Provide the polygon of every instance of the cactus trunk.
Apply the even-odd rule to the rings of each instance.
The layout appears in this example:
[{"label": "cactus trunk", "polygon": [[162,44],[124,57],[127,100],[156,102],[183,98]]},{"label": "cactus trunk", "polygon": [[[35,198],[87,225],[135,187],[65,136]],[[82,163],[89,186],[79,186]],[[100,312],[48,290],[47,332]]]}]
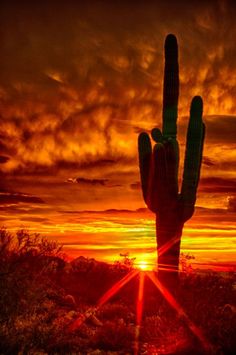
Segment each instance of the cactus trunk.
[{"label": "cactus trunk", "polygon": [[[166,284],[170,284],[174,283],[178,277],[179,262],[181,239],[183,227],[183,223],[180,223],[176,218],[176,214],[171,216],[168,214],[164,216],[156,214],[156,231],[157,253],[157,257],[158,273],[161,280]],[[167,222],[172,221],[171,225]]]}]

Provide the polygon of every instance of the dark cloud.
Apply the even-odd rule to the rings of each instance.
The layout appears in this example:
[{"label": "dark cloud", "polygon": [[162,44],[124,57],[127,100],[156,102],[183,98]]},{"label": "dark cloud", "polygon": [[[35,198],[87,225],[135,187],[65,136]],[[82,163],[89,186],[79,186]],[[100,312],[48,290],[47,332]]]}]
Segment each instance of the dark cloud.
[{"label": "dark cloud", "polygon": [[93,185],[91,186],[98,185],[105,186],[108,182],[110,180],[106,179],[90,179],[84,178],[80,177],[82,178],[77,178],[76,180],[78,184],[83,185]]},{"label": "dark cloud", "polygon": [[236,196],[231,196],[228,200],[228,210],[231,212],[236,212]]},{"label": "dark cloud", "polygon": [[96,214],[101,215],[112,214],[116,215],[117,214],[125,214],[129,213],[134,214],[140,213],[141,214],[145,213],[150,214],[150,211],[146,208],[139,208],[134,210],[126,209],[109,209],[97,211],[95,210],[74,211],[65,210],[63,211],[59,211],[60,213],[81,215],[82,214]]},{"label": "dark cloud", "polygon": [[202,162],[203,164],[210,167],[215,165],[216,164],[213,159],[210,158],[206,156],[204,158],[203,156]]},{"label": "dark cloud", "polygon": [[137,182],[135,182],[131,184],[130,183],[130,188],[134,190],[140,190],[141,188],[141,184],[138,180]]},{"label": "dark cloud", "polygon": [[[216,177],[202,177],[200,181],[200,184],[199,189],[201,192],[218,193],[232,193],[236,192],[236,179],[231,179]],[[140,190],[141,192],[141,186],[140,182],[137,182],[130,184],[131,189],[136,190]],[[209,166],[213,165],[210,160],[210,165],[208,162],[207,165]]]},{"label": "dark cloud", "polygon": [[31,222],[37,222],[44,223],[44,224],[49,222],[49,219],[42,217],[22,217],[21,216],[20,221]]},{"label": "dark cloud", "polygon": [[31,196],[27,194],[16,192],[0,192],[0,204],[12,204],[25,203],[42,204],[45,202],[40,198],[35,196]]},{"label": "dark cloud", "polygon": [[119,161],[112,159],[97,159],[97,160],[80,163],[76,163],[76,162],[73,163],[65,161],[58,161],[57,164],[58,168],[69,168],[69,169],[73,168],[82,169],[86,168],[88,170],[92,168],[103,168],[108,166],[112,166],[118,163]]},{"label": "dark cloud", "polygon": [[0,156],[0,164],[2,164],[6,163],[9,159],[9,157],[4,156]]},{"label": "dark cloud", "polygon": [[[210,116],[206,116],[204,119],[206,124],[206,128],[207,142],[217,144],[222,143],[220,144],[227,142],[227,144],[234,143],[235,143],[236,121],[236,116],[234,115],[214,115]],[[236,113],[236,108],[235,111]]]},{"label": "dark cloud", "polygon": [[202,177],[200,181],[200,188],[199,188],[201,192],[226,193],[236,193],[236,179],[231,179],[215,177]]},{"label": "dark cloud", "polygon": [[78,183],[79,185],[86,186],[105,186],[111,188],[117,187],[121,187],[123,185],[116,183],[114,183],[110,180],[105,178],[101,179],[90,179],[82,177],[77,177],[79,178],[70,178],[66,181],[70,183]]}]

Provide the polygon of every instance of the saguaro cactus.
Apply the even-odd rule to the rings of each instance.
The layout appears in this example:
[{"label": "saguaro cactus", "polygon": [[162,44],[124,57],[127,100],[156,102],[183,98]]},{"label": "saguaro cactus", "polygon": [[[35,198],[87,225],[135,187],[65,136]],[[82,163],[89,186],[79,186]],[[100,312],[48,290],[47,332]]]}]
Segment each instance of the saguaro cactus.
[{"label": "saguaro cactus", "polygon": [[[205,128],[202,118],[203,104],[202,100],[200,96],[196,96],[192,99],[190,111],[190,117],[188,126],[186,147],[182,185],[180,192],[178,186],[179,148],[176,138],[177,132],[177,114],[179,90],[178,57],[178,47],[176,37],[170,33],[166,38],[165,43],[165,61],[164,76],[163,99],[163,118],[162,131],[155,127],[151,133],[152,138],[155,143],[153,148],[148,134],[144,132],[140,134],[138,140],[140,173],[143,196],[148,208],[156,214],[156,233],[158,257],[158,269],[170,271],[178,271],[181,237],[184,224],[193,215],[197,189],[200,174]],[[159,271],[160,275],[168,276],[166,272]]]}]

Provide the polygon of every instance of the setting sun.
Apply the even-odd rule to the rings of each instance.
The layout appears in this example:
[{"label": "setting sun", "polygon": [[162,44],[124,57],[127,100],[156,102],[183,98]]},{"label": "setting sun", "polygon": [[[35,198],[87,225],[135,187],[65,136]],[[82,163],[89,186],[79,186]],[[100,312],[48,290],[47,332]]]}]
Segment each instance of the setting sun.
[{"label": "setting sun", "polygon": [[141,270],[150,270],[150,266],[148,262],[144,260],[142,260],[137,263],[137,268]]}]

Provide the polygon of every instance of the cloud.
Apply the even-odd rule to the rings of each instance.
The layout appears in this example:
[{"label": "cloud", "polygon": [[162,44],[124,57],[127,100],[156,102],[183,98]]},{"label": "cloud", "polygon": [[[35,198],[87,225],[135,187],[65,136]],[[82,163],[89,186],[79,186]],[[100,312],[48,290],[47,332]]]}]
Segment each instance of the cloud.
[{"label": "cloud", "polygon": [[236,179],[231,179],[215,177],[202,177],[200,181],[200,191],[203,192],[226,193],[236,193]]},{"label": "cloud", "polygon": [[130,183],[130,188],[134,190],[140,190],[141,188],[141,184],[138,180],[137,182],[135,182],[131,184]]},{"label": "cloud", "polygon": [[[203,177],[205,176],[201,177],[200,182],[199,189],[200,193],[232,193],[236,192],[236,179],[227,178],[215,177]],[[131,184],[130,183],[130,188],[134,190],[138,190],[141,191],[141,184],[139,181]],[[215,165],[213,164],[209,164],[209,166]]]},{"label": "cloud", "polygon": [[231,212],[236,212],[236,196],[231,196],[230,198],[229,196],[228,203],[228,210]]},{"label": "cloud", "polygon": [[210,158],[206,156],[204,158],[203,156],[202,162],[203,164],[210,167],[215,165],[215,162]]},{"label": "cloud", "polygon": [[70,214],[74,214],[78,215],[83,214],[91,214],[102,215],[107,214],[105,215],[114,214],[112,215],[121,214],[142,214],[144,214],[142,213],[151,215],[150,214],[149,210],[146,208],[139,208],[135,210],[125,209],[117,209],[113,208],[115,209],[109,209],[97,211],[95,210],[74,211],[64,210],[66,211],[60,211],[61,213]]},{"label": "cloud", "polygon": [[109,180],[107,179],[90,179],[84,178],[80,177],[82,178],[77,178],[76,180],[78,184],[83,185],[93,185],[91,186],[98,185],[105,186]]},{"label": "cloud", "polygon": [[0,204],[5,205],[3,204],[10,205],[14,205],[20,203],[29,203],[38,204],[42,204],[45,202],[40,198],[35,196],[31,196],[27,194],[16,192],[0,192]]},{"label": "cloud", "polygon": [[47,222],[47,225],[49,221],[50,223],[49,219],[42,217],[22,217],[21,216],[20,221],[31,222],[38,222],[46,224]]},{"label": "cloud", "polygon": [[[2,12],[3,40],[1,45],[0,82],[1,105],[0,136],[1,145],[10,159],[0,166],[3,172],[43,170],[78,164],[82,165],[108,161],[117,161],[124,158],[133,159],[136,154],[138,130],[149,130],[155,125],[161,125],[163,57],[163,43],[165,35],[170,31],[175,32],[179,39],[180,55],[181,92],[179,108],[181,123],[188,114],[191,97],[196,94],[202,94],[204,101],[204,112],[212,119],[207,119],[207,138],[210,142],[225,141],[225,134],[229,143],[233,143],[233,130],[235,119],[229,116],[235,114],[235,85],[233,79],[236,73],[235,57],[236,53],[233,39],[236,33],[231,9],[234,3],[221,1],[204,3],[182,1],[177,4],[171,1],[163,3],[152,1],[134,3],[128,0],[124,5],[117,2],[94,2],[91,6],[85,3],[71,1],[60,4],[19,4],[14,1],[14,8],[3,0]],[[223,113],[220,118],[215,117],[216,113]]]},{"label": "cloud", "polygon": [[[222,143],[223,145],[226,141],[228,145],[235,142],[235,135],[234,133],[236,129],[236,116],[234,115],[212,115],[208,116],[205,116],[204,120],[206,124],[207,143],[216,144]],[[235,111],[236,113],[236,108]]]},{"label": "cloud", "polygon": [[4,156],[0,156],[0,164],[2,164],[6,163],[9,159],[9,157]]}]

